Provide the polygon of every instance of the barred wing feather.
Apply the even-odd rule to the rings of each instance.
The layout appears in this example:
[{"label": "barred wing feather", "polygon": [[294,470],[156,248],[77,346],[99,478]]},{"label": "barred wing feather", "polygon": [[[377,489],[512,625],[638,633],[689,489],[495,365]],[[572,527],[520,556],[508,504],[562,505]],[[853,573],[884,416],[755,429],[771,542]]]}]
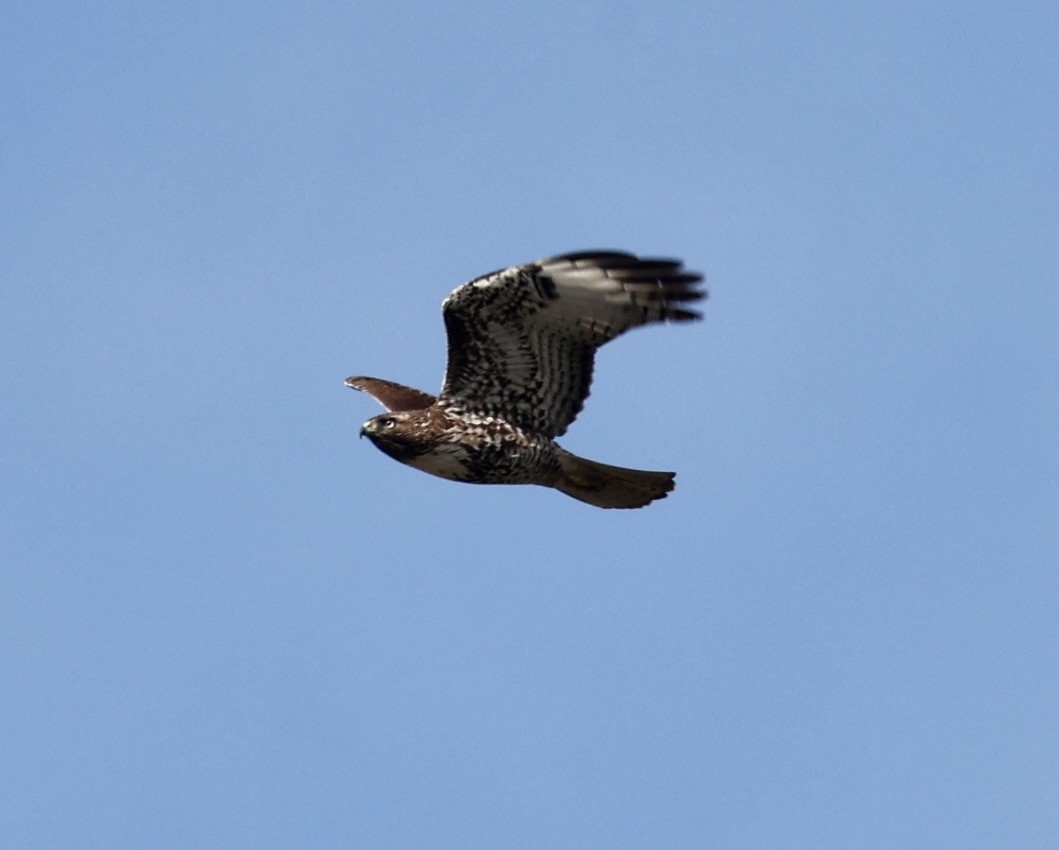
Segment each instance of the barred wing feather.
[{"label": "barred wing feather", "polygon": [[698,320],[700,314],[684,306],[706,296],[697,286],[702,275],[684,270],[680,262],[609,251],[589,251],[557,256],[487,274],[459,287],[444,301],[443,312],[448,338],[448,365],[438,402],[487,416],[494,416],[551,437],[560,436],[579,413],[590,389],[595,350],[633,327],[657,322]]}]

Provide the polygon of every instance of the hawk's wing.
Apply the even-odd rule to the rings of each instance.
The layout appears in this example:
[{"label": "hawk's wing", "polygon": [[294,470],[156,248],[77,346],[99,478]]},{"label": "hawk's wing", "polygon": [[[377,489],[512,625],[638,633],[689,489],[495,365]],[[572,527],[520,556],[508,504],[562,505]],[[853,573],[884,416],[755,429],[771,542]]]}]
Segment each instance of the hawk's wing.
[{"label": "hawk's wing", "polygon": [[561,435],[581,410],[590,387],[595,349],[633,327],[656,322],[696,320],[700,315],[682,305],[706,295],[694,286],[702,276],[682,269],[680,261],[639,257],[619,252],[591,251],[562,255],[484,275],[454,290],[442,305],[448,338],[448,362],[439,402],[457,404],[470,411],[496,416],[552,437]]},{"label": "hawk's wing", "polygon": [[388,411],[406,411],[426,408],[435,402],[435,397],[419,390],[386,380],[362,376],[355,376],[346,379],[345,384],[350,387],[367,393],[381,403]]}]

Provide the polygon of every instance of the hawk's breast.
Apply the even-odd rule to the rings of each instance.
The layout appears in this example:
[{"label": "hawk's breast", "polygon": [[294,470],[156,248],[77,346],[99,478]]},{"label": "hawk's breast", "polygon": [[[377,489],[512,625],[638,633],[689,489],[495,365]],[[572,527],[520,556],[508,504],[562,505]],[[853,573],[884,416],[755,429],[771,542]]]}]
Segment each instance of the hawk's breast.
[{"label": "hawk's breast", "polygon": [[414,456],[405,462],[409,465],[422,471],[450,480],[465,481],[473,477],[469,466],[470,454],[466,446],[456,443],[446,442],[437,444],[428,452]]}]

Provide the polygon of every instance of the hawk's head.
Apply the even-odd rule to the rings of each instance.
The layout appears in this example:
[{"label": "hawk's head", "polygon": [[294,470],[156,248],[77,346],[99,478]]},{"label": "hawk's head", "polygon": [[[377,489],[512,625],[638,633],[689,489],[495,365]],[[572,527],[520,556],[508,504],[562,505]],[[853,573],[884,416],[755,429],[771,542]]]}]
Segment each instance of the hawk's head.
[{"label": "hawk's head", "polygon": [[407,411],[405,412],[389,412],[375,416],[365,422],[360,431],[361,437],[366,436],[382,451],[397,460],[406,463],[413,458],[429,450],[423,427],[423,418],[420,411]]}]

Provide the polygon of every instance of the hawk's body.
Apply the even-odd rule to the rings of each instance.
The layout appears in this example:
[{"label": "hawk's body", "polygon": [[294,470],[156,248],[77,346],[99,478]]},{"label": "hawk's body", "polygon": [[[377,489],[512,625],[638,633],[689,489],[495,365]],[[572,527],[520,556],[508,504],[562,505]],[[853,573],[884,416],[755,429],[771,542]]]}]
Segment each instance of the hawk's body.
[{"label": "hawk's body", "polygon": [[595,349],[632,327],[656,322],[693,320],[700,315],[680,305],[705,296],[693,287],[702,276],[682,270],[678,260],[642,259],[625,253],[597,251],[563,255],[487,274],[454,290],[442,305],[448,337],[448,364],[439,397],[388,381],[364,377],[349,378],[346,385],[370,393],[392,412],[371,418],[360,432],[393,458],[439,477],[475,483],[527,483],[553,487],[581,500],[603,507],[640,507],[667,494],[673,487],[674,473],[630,470],[585,460],[566,452],[555,442],[580,411],[590,387]]}]

